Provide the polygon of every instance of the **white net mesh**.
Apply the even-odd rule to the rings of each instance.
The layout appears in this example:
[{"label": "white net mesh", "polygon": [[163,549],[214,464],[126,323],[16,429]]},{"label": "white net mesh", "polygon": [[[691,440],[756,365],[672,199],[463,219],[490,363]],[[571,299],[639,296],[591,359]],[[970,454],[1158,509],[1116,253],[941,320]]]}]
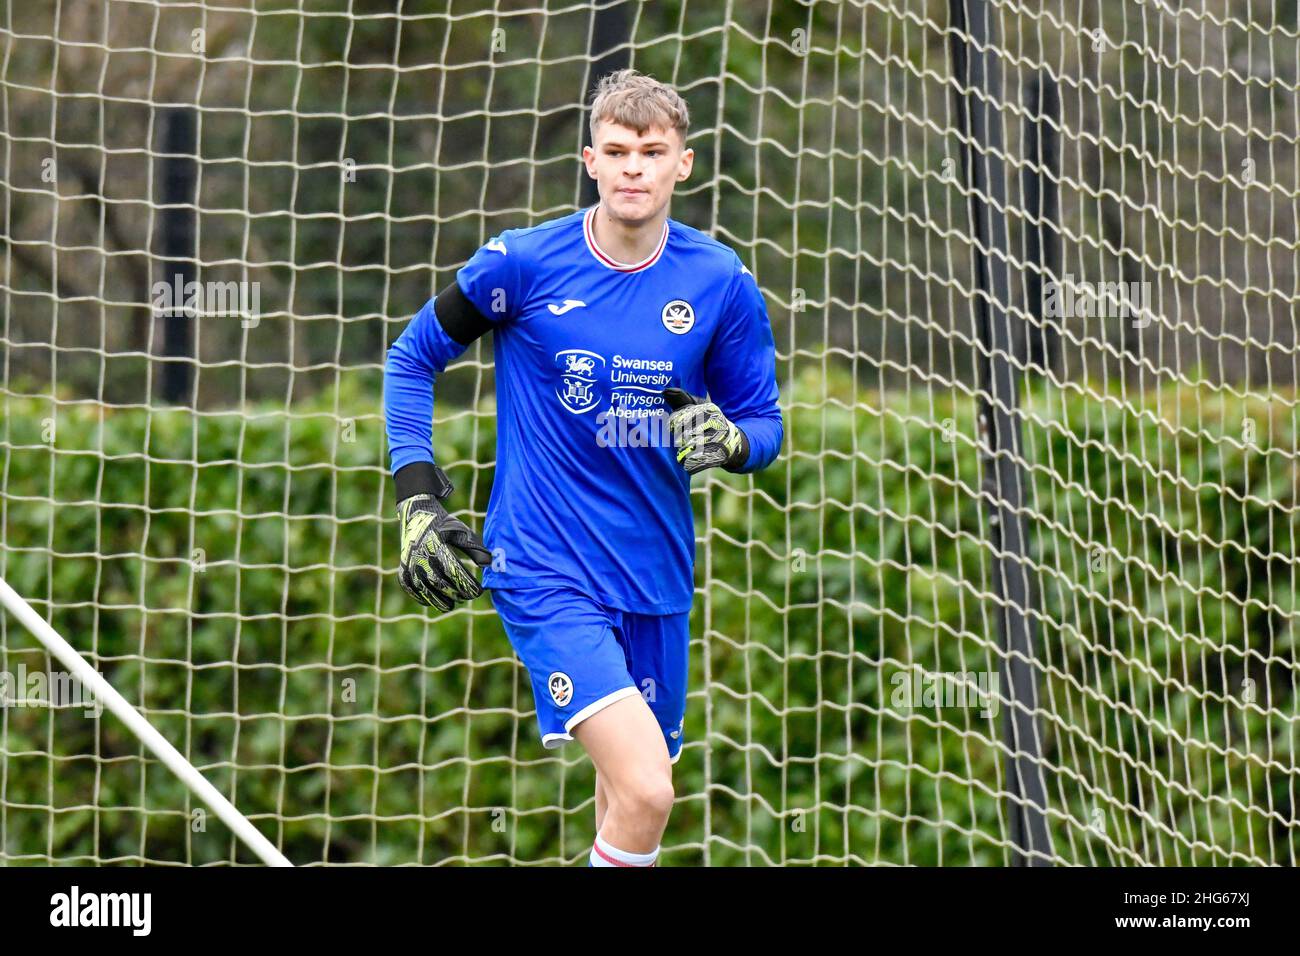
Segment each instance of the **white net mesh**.
[{"label": "white net mesh", "polygon": [[[973,314],[981,249],[972,235],[957,102],[973,93],[954,71],[946,2],[623,4],[625,37],[586,2],[409,4],[53,0],[0,7],[3,413],[0,435],[0,573],[296,863],[572,863],[592,840],[592,768],[577,750],[541,750],[526,680],[486,600],[443,617],[425,616],[396,586],[396,531],[380,407],[383,352],[411,314],[493,233],[567,214],[585,201],[578,162],[594,47],[678,87],[691,105],[695,176],[678,188],[671,214],[733,245],[760,281],[774,323],[787,446],[764,474],[696,479],[698,563],[690,696],[666,864],[1005,863],[1015,859],[1017,788],[1008,783],[995,553],[981,491],[978,363],[990,353]],[[1296,862],[1297,214],[1300,209],[1300,23],[1294,2],[992,2],[1002,148],[973,147],[1006,176],[1008,304],[1017,343],[994,358],[1015,371],[1021,432],[1040,741],[1031,758],[1046,791],[1047,860],[1088,865]],[[0,862],[229,863],[252,860],[112,716],[95,719],[39,677],[55,668],[27,633],[0,615]],[[491,350],[480,342],[439,380],[435,440],[465,513],[480,527],[495,460]],[[181,322],[161,310],[156,282],[204,282],[204,309]],[[257,295],[234,310],[211,308],[224,282]]]}]

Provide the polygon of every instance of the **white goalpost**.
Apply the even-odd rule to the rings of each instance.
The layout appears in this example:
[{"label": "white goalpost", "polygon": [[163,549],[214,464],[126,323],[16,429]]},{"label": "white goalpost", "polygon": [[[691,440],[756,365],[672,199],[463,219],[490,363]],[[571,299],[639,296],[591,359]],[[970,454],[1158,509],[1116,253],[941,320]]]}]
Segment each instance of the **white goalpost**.
[{"label": "white goalpost", "polygon": [[293,866],[290,862],[220,793],[133,707],[44,620],[0,577],[0,604],[18,619],[31,633],[84,687],[89,688],[93,700],[100,702],[129,728],[153,754],[208,806],[261,861],[270,866]]}]

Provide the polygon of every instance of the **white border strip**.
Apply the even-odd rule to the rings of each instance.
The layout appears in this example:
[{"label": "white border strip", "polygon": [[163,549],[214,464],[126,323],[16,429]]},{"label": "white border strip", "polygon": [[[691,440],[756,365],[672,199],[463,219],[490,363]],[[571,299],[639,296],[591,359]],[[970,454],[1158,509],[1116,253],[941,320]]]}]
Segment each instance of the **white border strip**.
[{"label": "white border strip", "polygon": [[626,686],[608,694],[593,702],[565,721],[565,732],[547,734],[542,737],[543,746],[548,749],[554,749],[574,740],[570,732],[576,724],[600,711],[618,700],[641,693],[633,686]]},{"label": "white border strip", "polygon": [[174,773],[267,865],[288,867],[293,865],[133,707],[4,580],[0,577],[0,602],[85,686],[91,688],[94,699],[101,702],[121,720]]},{"label": "white border strip", "polygon": [[637,696],[641,693],[633,686],[628,686],[619,689],[591,703],[564,722],[565,731],[571,732],[574,726],[621,699],[632,696]]}]

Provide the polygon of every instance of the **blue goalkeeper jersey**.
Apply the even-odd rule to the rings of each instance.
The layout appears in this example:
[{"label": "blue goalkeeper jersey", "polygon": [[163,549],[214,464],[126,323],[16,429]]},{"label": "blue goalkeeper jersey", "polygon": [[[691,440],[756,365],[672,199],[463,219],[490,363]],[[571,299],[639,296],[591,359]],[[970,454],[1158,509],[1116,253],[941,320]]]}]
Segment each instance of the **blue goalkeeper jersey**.
[{"label": "blue goalkeeper jersey", "polygon": [[[618,264],[595,243],[592,207],[533,227],[505,231],[482,246],[455,276],[459,290],[490,324],[493,334],[497,403],[497,463],[482,537],[495,559],[482,578],[485,587],[500,589],[571,585],[610,607],[641,614],[676,614],[689,610],[693,596],[695,539],[688,476],[675,457],[661,392],[672,385],[711,398],[748,438],[749,455],[740,472],[762,469],[777,456],[783,435],[776,380],[774,343],[765,303],[753,276],[733,250],[696,229],[668,218],[655,252],[639,264]],[[431,430],[434,379],[466,348],[447,333],[430,299],[389,350],[385,375],[385,414],[393,473],[411,463],[433,461]]]}]

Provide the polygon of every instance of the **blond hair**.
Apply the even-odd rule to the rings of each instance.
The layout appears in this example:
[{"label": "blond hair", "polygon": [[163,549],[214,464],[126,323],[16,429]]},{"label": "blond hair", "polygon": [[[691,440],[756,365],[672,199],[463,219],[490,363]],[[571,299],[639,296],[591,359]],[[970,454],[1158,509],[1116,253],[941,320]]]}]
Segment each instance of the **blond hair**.
[{"label": "blond hair", "polygon": [[654,126],[677,130],[684,149],[689,125],[688,107],[682,97],[670,87],[633,69],[624,69],[606,75],[600,79],[592,98],[590,125],[592,140],[594,144],[598,122],[609,122],[631,128],[641,135]]}]

